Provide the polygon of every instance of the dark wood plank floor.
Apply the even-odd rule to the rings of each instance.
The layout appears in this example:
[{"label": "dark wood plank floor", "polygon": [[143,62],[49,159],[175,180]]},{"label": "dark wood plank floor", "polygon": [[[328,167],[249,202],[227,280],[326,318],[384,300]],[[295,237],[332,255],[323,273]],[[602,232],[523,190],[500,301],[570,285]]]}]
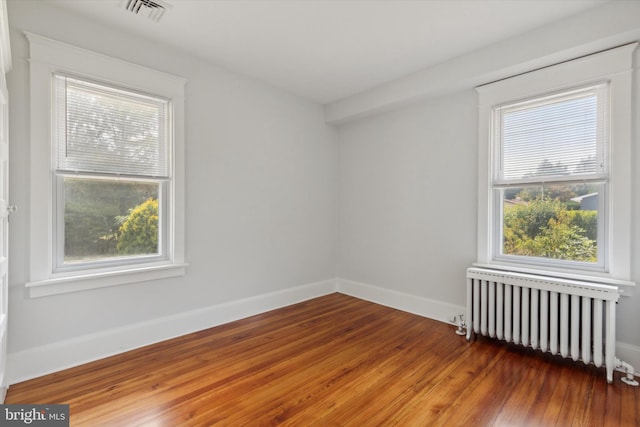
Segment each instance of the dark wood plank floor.
[{"label": "dark wood plank floor", "polygon": [[614,384],[608,385],[603,370],[483,338],[471,343],[454,333],[455,327],[340,294],[334,294],[129,352],[12,386],[5,403],[70,403],[71,426],[208,426],[212,425],[253,426],[283,425],[306,426],[640,426],[640,388],[622,384],[616,372]]}]

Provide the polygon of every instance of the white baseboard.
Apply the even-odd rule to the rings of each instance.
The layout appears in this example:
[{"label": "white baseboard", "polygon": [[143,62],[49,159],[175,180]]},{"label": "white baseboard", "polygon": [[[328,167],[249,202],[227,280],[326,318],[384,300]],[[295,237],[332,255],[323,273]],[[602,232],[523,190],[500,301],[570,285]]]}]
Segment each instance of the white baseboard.
[{"label": "white baseboard", "polygon": [[337,291],[344,294],[390,307],[439,321],[452,324],[452,316],[466,313],[465,306],[456,305],[396,291],[341,278],[337,278]]},{"label": "white baseboard", "polygon": [[13,384],[123,352],[251,316],[321,296],[336,292],[336,279],[331,279],[266,294],[229,302],[192,311],[134,324],[43,346],[8,354],[7,367],[7,384]]},{"label": "white baseboard", "polygon": [[[7,384],[13,384],[154,343],[237,320],[335,292],[341,293],[418,315],[451,324],[451,316],[467,312],[464,306],[455,305],[345,279],[338,278],[318,282],[208,307],[192,311],[97,333],[22,351],[9,353],[7,363]],[[640,374],[640,347],[618,342],[616,346],[616,354],[618,358],[632,365],[636,370],[636,375]]]}]

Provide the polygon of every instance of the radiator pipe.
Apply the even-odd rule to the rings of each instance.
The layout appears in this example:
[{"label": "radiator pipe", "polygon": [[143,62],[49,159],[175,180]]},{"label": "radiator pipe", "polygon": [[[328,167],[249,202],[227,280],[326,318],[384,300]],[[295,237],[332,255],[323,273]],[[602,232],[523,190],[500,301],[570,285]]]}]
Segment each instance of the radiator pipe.
[{"label": "radiator pipe", "polygon": [[455,333],[462,336],[466,335],[466,330],[467,326],[463,314],[460,314],[453,317],[454,323],[455,323],[457,319],[457,325],[458,327]]},{"label": "radiator pipe", "polygon": [[621,380],[623,383],[633,386],[638,386],[639,382],[633,377],[635,372],[633,367],[628,363],[616,358],[615,361],[616,369],[621,368],[626,372],[626,377],[622,377]]}]

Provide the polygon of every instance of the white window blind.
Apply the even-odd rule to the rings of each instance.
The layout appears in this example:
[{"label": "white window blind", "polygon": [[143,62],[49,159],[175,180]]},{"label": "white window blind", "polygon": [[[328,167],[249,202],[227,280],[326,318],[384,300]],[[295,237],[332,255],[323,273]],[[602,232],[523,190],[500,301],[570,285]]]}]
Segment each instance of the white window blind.
[{"label": "white window blind", "polygon": [[167,100],[86,81],[55,73],[56,131],[56,167],[57,171],[101,173],[161,178],[166,178],[169,174],[168,102]]},{"label": "white window blind", "polygon": [[603,180],[607,174],[607,85],[605,83],[555,95],[545,96],[500,106],[494,110],[495,151],[494,185],[498,186],[536,182],[545,182],[579,180]]}]

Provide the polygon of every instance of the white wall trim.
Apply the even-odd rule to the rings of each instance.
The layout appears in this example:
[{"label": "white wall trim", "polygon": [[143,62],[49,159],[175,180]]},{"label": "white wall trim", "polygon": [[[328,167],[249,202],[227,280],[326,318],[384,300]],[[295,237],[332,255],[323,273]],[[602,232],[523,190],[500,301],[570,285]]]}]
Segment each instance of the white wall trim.
[{"label": "white wall trim", "polygon": [[[314,298],[337,292],[450,324],[452,316],[466,312],[466,307],[447,303],[341,278],[335,278],[233,301],[126,326],[17,352],[8,353],[7,384],[14,384],[65,369],[187,334],[227,323]],[[640,374],[640,347],[618,341],[616,345],[616,356],[636,368],[636,374]]]},{"label": "white wall trim", "polygon": [[8,354],[7,384],[13,384],[124,352],[169,339],[255,315],[300,302],[336,292],[336,279],[330,279],[265,294],[228,302],[148,321],[100,332]]},{"label": "white wall trim", "polygon": [[27,282],[25,286],[28,292],[29,298],[35,298],[93,289],[137,282],[155,280],[171,277],[185,276],[188,263],[176,264],[162,263],[162,264],[151,266],[143,266],[139,268],[133,268],[130,270],[121,270],[105,272],[98,272],[91,274],[78,275],[67,277],[60,277],[46,280],[31,282]]},{"label": "white wall trim", "polygon": [[8,17],[6,0],[2,0],[0,3],[0,21],[2,22],[0,25],[0,55],[2,63],[2,76],[12,70],[12,63],[10,42]]},{"label": "white wall trim", "polygon": [[466,313],[466,307],[413,295],[350,280],[339,278],[337,280],[337,291],[344,294],[390,307],[439,321],[452,324],[452,316]]}]

